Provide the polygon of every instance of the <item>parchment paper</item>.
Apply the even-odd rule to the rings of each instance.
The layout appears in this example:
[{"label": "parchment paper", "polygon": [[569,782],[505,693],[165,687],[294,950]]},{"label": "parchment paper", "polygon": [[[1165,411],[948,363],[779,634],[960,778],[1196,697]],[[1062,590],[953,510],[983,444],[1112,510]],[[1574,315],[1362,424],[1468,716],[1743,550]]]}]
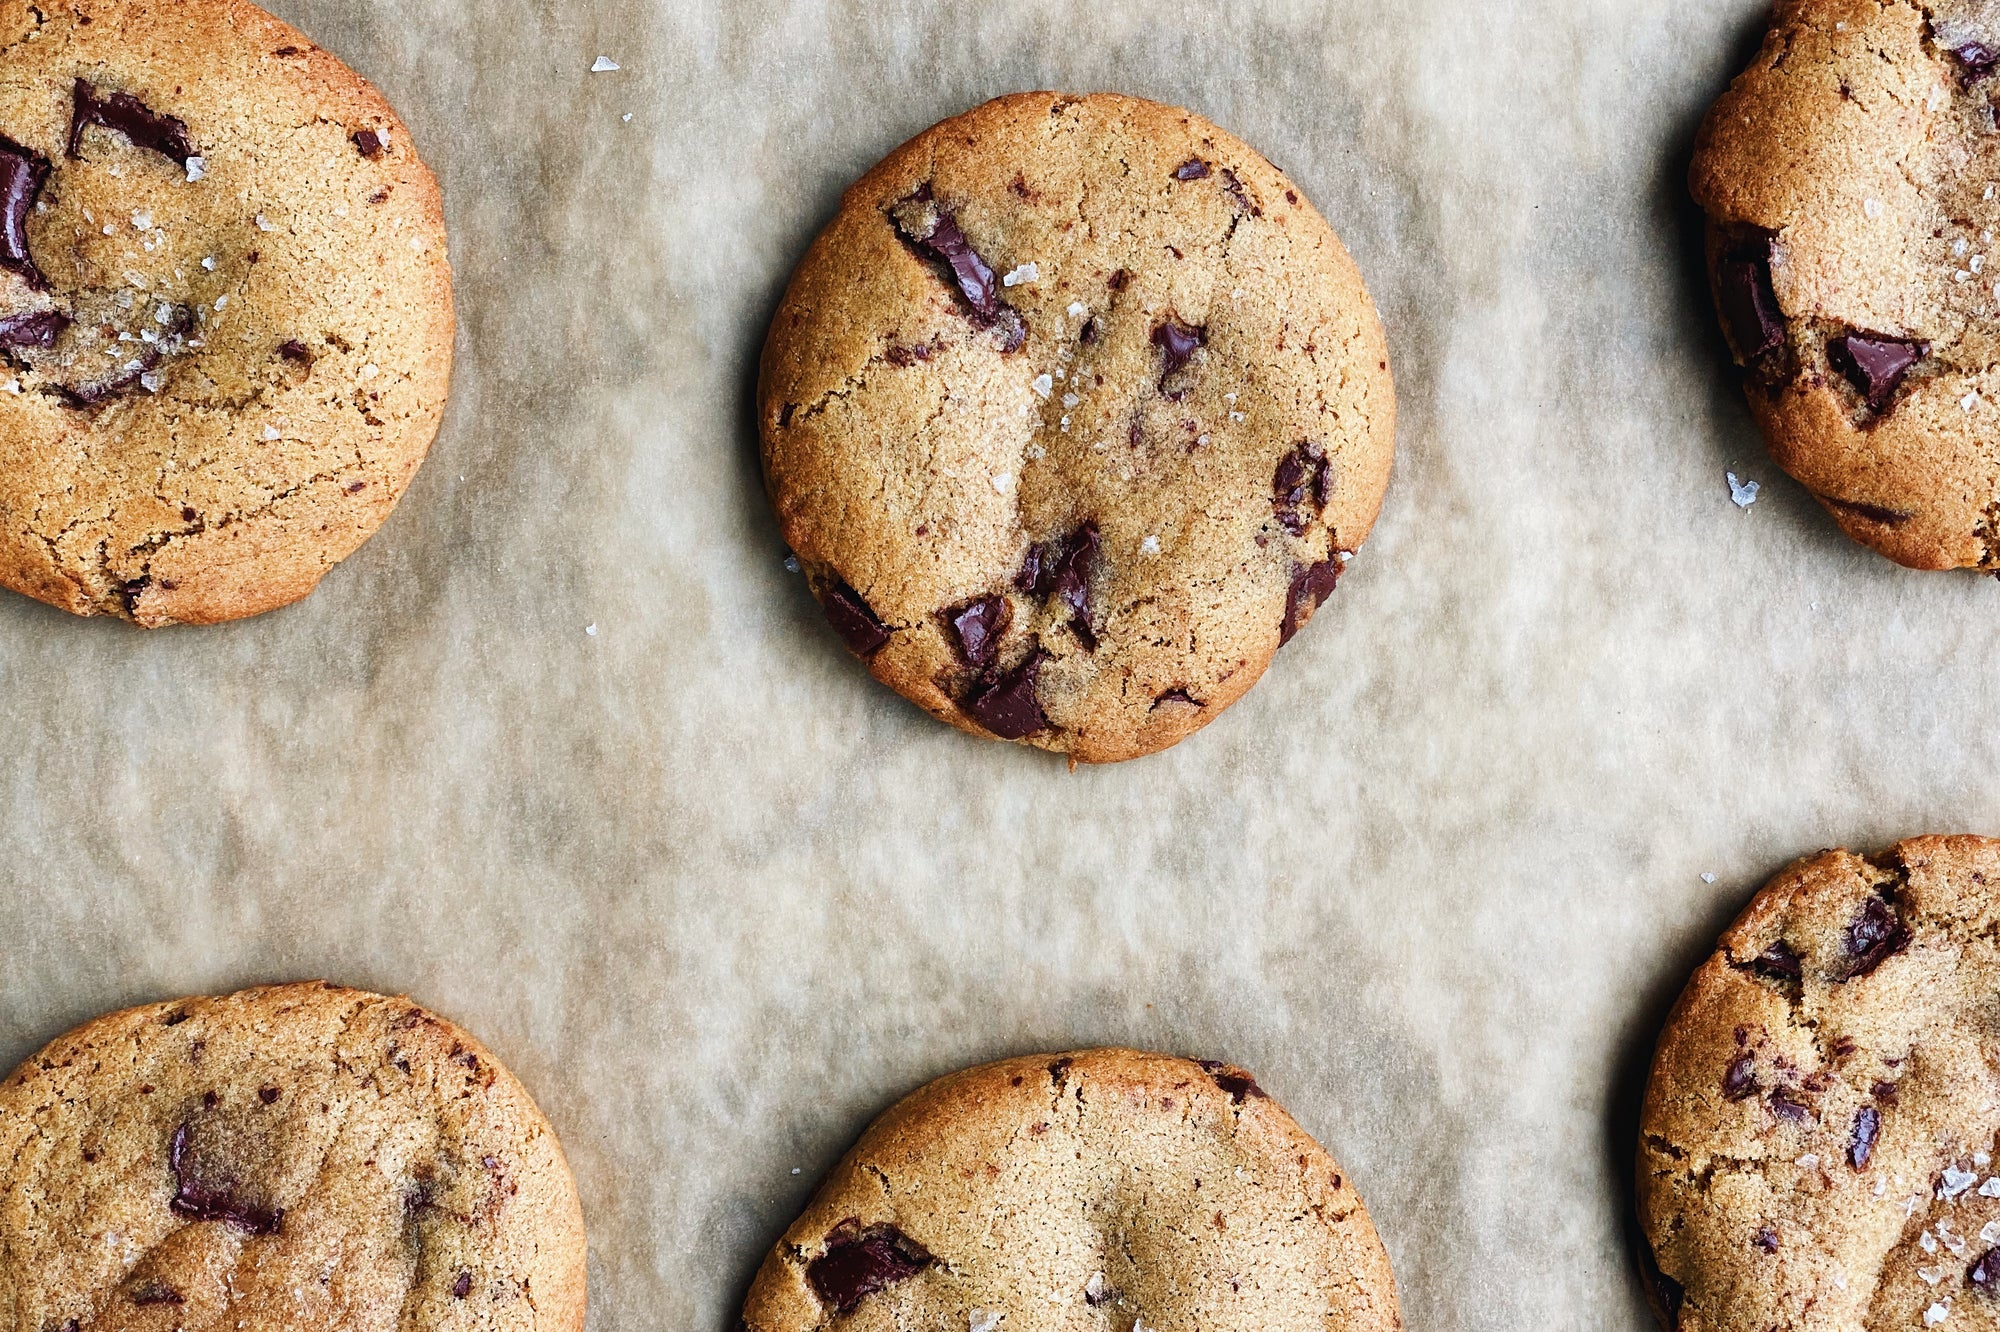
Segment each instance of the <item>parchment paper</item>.
[{"label": "parchment paper", "polygon": [[[447,186],[463,321],[456,397],[432,458],[386,530],[299,607],[233,627],[148,634],[0,598],[0,1064],[117,1005],[310,975],[414,995],[478,1031],[528,1083],[561,1132],[587,1198],[594,1328],[728,1328],[756,1262],[871,1115],[934,1074],[1007,1053],[1121,1042],[1241,1061],[1347,1164],[1392,1251],[1412,1329],[1642,1329],[1626,1244],[1633,1106],[1663,1011],[1724,922],[1780,864],[1830,843],[1873,848],[1921,831],[1999,831],[2000,586],[1968,576],[1911,575],[1852,545],[1764,456],[1712,328],[1682,176],[1698,115],[1755,47],[1762,0],[271,0],[389,93]],[[839,649],[783,555],[760,491],[750,408],[756,354],[782,283],[847,182],[905,137],[992,94],[1041,86],[1124,90],[1194,107],[1256,144],[1297,178],[1345,236],[1382,306],[1400,383],[1401,453],[1384,520],[1330,607],[1240,707],[1167,756],[1098,772],[957,735],[873,684]],[[1765,484],[1749,511],[1731,504],[1725,469]]]}]

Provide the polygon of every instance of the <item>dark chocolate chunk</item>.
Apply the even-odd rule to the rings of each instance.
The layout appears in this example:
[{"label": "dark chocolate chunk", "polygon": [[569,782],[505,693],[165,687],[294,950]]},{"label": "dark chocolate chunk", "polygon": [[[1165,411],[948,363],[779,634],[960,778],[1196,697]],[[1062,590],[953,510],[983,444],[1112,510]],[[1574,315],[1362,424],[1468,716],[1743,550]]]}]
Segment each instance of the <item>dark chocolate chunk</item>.
[{"label": "dark chocolate chunk", "polygon": [[1874,1106],[1866,1106],[1859,1111],[1853,1126],[1848,1156],[1851,1166],[1858,1171],[1868,1168],[1880,1131],[1880,1113]]},{"label": "dark chocolate chunk", "polygon": [[1189,328],[1170,319],[1156,326],[1151,339],[1153,345],[1163,350],[1162,383],[1185,367],[1205,341],[1206,331],[1201,328]]},{"label": "dark chocolate chunk", "polygon": [[169,1207],[176,1213],[196,1221],[227,1223],[254,1235],[277,1234],[282,1222],[283,1209],[249,1201],[244,1186],[228,1163],[210,1157],[194,1139],[194,1125],[184,1121],[175,1131],[170,1143],[169,1164],[177,1186]]},{"label": "dark chocolate chunk", "polygon": [[1775,1254],[1779,1248],[1779,1238],[1775,1230],[1767,1227],[1759,1230],[1753,1238],[1753,1245],[1767,1254]]},{"label": "dark chocolate chunk", "polygon": [[1000,639],[1011,619],[1011,603],[1003,596],[995,595],[978,599],[947,614],[947,620],[954,634],[959,655],[969,666],[983,670],[994,662],[998,652]]},{"label": "dark chocolate chunk", "polygon": [[386,147],[380,135],[374,129],[363,129],[353,135],[352,140],[360,154],[370,160],[378,160],[386,153]]},{"label": "dark chocolate chunk", "polygon": [[1049,580],[1054,562],[1055,553],[1042,545],[1031,545],[1024,558],[1022,566],[1015,580],[1015,586],[1024,593],[1039,598],[1045,598],[1050,590]]},{"label": "dark chocolate chunk", "polygon": [[1811,1107],[1789,1090],[1781,1089],[1772,1093],[1767,1099],[1767,1104],[1772,1113],[1792,1123],[1802,1123],[1811,1116]]},{"label": "dark chocolate chunk", "polygon": [[1329,463],[1323,447],[1310,441],[1303,441],[1280,460],[1274,478],[1273,509],[1282,526],[1294,536],[1304,535],[1313,519],[1306,507],[1309,496],[1323,509],[1327,498]]},{"label": "dark chocolate chunk", "polygon": [[8,138],[0,135],[0,266],[24,276],[36,290],[42,290],[47,284],[33,262],[28,243],[27,221],[52,169],[48,160]]},{"label": "dark chocolate chunk", "polygon": [[472,1274],[468,1271],[462,1271],[457,1277],[451,1289],[454,1297],[461,1300],[466,1299],[471,1290],[473,1282]]},{"label": "dark chocolate chunk", "polygon": [[1199,157],[1193,157],[1178,167],[1174,173],[1175,179],[1185,182],[1206,179],[1212,173],[1208,163]]},{"label": "dark chocolate chunk", "polygon": [[1184,689],[1176,688],[1160,695],[1154,700],[1153,709],[1169,704],[1178,704],[1201,708],[1205,706]]},{"label": "dark chocolate chunk", "polygon": [[1310,567],[1301,566],[1295,573],[1288,594],[1285,614],[1281,627],[1280,647],[1288,644],[1335,591],[1341,567],[1337,558],[1331,558]]},{"label": "dark chocolate chunk", "polygon": [[1770,269],[1770,243],[1764,240],[1757,247],[1741,249],[1722,261],[1717,270],[1717,286],[1722,314],[1740,358],[1746,365],[1783,344],[1786,324],[1773,288]]},{"label": "dark chocolate chunk", "polygon": [[1230,1095],[1234,1103],[1242,1104],[1247,1097],[1268,1098],[1252,1076],[1218,1061],[1201,1060],[1197,1062],[1216,1084],[1221,1089]]},{"label": "dark chocolate chunk", "polygon": [[1096,641],[1089,613],[1091,565],[1099,550],[1099,535],[1095,523],[1086,523],[1068,542],[1059,561],[1051,571],[1050,600],[1068,611],[1072,628],[1087,649],[1094,650]]},{"label": "dark chocolate chunk", "polygon": [[1747,1051],[1735,1057],[1725,1072],[1722,1085],[1725,1096],[1732,1101],[1748,1100],[1760,1090],[1755,1075],[1755,1056]]},{"label": "dark chocolate chunk", "polygon": [[1014,671],[973,696],[965,709],[980,725],[1003,740],[1019,740],[1046,730],[1049,725],[1037,695],[1039,672],[1047,655],[1038,650]]},{"label": "dark chocolate chunk", "polygon": [[1967,1273],[1968,1282],[1978,1290],[1990,1295],[2000,1292],[2000,1248],[1990,1250],[1972,1264]]},{"label": "dark chocolate chunk", "polygon": [[864,1227],[849,1219],[829,1234],[825,1251],[806,1266],[806,1279],[824,1304],[831,1306],[836,1316],[851,1313],[868,1296],[909,1280],[934,1262],[929,1252],[890,1223]]},{"label": "dark chocolate chunk", "polygon": [[1909,943],[1908,932],[1892,907],[1879,897],[1870,897],[1844,932],[1844,945],[1851,963],[1842,980],[1851,980],[1869,975],[1891,956],[1903,951]]},{"label": "dark chocolate chunk", "polygon": [[52,346],[72,322],[69,316],[55,310],[42,310],[4,316],[0,316],[0,348],[44,348]]},{"label": "dark chocolate chunk", "polygon": [[280,345],[278,352],[281,357],[288,361],[310,368],[316,359],[309,347],[301,341],[291,340]]},{"label": "dark chocolate chunk", "polygon": [[1952,49],[1951,53],[1961,66],[1963,81],[1969,85],[1987,77],[2000,62],[2000,51],[1976,41],[1968,41]]},{"label": "dark chocolate chunk", "polygon": [[1871,411],[1879,414],[1887,409],[1908,372],[1928,350],[1923,343],[1872,335],[1850,334],[1830,340],[1827,350],[1830,362],[1845,375],[1863,397]]},{"label": "dark chocolate chunk", "polygon": [[84,130],[93,124],[124,135],[134,146],[158,152],[185,167],[196,152],[184,121],[154,112],[136,97],[122,92],[101,93],[88,81],[78,78],[73,88],[73,114],[67,154],[74,159],[82,157]]},{"label": "dark chocolate chunk", "polygon": [[1750,966],[1755,973],[1768,979],[1784,981],[1797,981],[1802,979],[1802,965],[1798,955],[1787,942],[1780,939],[1751,962]]},{"label": "dark chocolate chunk", "polygon": [[1872,1088],[1873,1097],[1880,1104],[1886,1106],[1894,1106],[1898,1104],[1899,1094],[1897,1084],[1885,1081],[1876,1081]]},{"label": "dark chocolate chunk", "polygon": [[963,233],[952,214],[937,203],[928,185],[891,209],[891,219],[905,243],[926,257],[944,264],[950,272],[957,289],[978,325],[999,329],[1004,351],[1014,351],[1025,342],[1026,328],[1018,313],[1000,299],[1000,279]]},{"label": "dark chocolate chunk", "polygon": [[129,1302],[136,1306],[148,1306],[161,1305],[180,1306],[185,1304],[185,1296],[162,1281],[150,1280],[141,1283],[133,1288],[128,1295]]},{"label": "dark chocolate chunk", "polygon": [[890,642],[891,634],[861,596],[845,583],[837,583],[827,593],[823,602],[823,610],[828,621],[852,653],[867,659]]}]

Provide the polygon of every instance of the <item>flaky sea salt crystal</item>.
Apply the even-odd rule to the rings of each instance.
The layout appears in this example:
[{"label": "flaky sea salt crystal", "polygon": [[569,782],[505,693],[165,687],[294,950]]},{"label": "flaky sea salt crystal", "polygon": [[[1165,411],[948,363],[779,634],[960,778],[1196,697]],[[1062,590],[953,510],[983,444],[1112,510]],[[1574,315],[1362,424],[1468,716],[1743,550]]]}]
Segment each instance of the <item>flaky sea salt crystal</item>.
[{"label": "flaky sea salt crystal", "polygon": [[1924,1312],[1923,1319],[1925,1326],[1934,1326],[1946,1320],[1949,1315],[1949,1303],[1934,1303]]},{"label": "flaky sea salt crystal", "polygon": [[607,56],[599,55],[591,67],[590,72],[595,73],[616,72],[622,69],[620,65]]},{"label": "flaky sea salt crystal", "polygon": [[1864,201],[1863,207],[1865,215],[1872,220],[1881,218],[1885,210],[1883,204],[1879,199],[1869,198]]},{"label": "flaky sea salt crystal", "polygon": [[1979,1237],[1981,1241],[1990,1245],[1995,1244],[2000,1244],[2000,1220],[1994,1220],[1985,1224],[1979,1233]]},{"label": "flaky sea salt crystal", "polygon": [[1717,882],[1717,877],[1714,873],[1704,872],[1700,877],[1704,883],[1711,884]]},{"label": "flaky sea salt crystal", "polygon": [[135,211],[131,217],[132,226],[136,229],[143,231],[150,230],[153,225],[153,216],[147,211]]},{"label": "flaky sea salt crystal", "polygon": [[214,271],[217,263],[216,258],[212,257],[205,257],[201,262],[202,268],[206,271]]},{"label": "flaky sea salt crystal", "polygon": [[2000,1177],[1991,1177],[1982,1183],[1977,1191],[1981,1197],[2000,1197]]},{"label": "flaky sea salt crystal", "polygon": [[1926,1253],[1935,1253],[1938,1248],[1938,1243],[1935,1237],[1928,1229],[1921,1234],[1919,1241],[1919,1247]]},{"label": "flaky sea salt crystal", "polygon": [[1803,1169],[1809,1170],[1816,1169],[1819,1164],[1819,1157],[1813,1153],[1807,1153],[1797,1159],[1796,1164]]},{"label": "flaky sea salt crystal", "polygon": [[1037,263],[1029,262],[1023,264],[1003,276],[1003,285],[1009,288],[1035,282],[1040,278]]},{"label": "flaky sea salt crystal", "polygon": [[255,215],[254,222],[257,228],[261,232],[270,232],[275,229],[263,213],[259,213]]},{"label": "flaky sea salt crystal", "polygon": [[1046,401],[1053,393],[1054,381],[1051,375],[1045,373],[1037,377],[1032,383],[1032,387],[1035,393]]},{"label": "flaky sea salt crystal", "polygon": [[969,1323],[969,1332],[995,1332],[1001,1322],[1002,1314],[998,1311],[983,1310],[975,1308],[970,1310]]},{"label": "flaky sea salt crystal", "polygon": [[16,378],[11,378],[0,384],[0,392],[18,395],[22,392],[20,381]]},{"label": "flaky sea salt crystal", "polygon": [[783,566],[789,573],[798,574],[802,572],[802,566],[796,554],[788,554],[783,561]]},{"label": "flaky sea salt crystal", "polygon": [[280,432],[274,427],[268,425],[263,429],[262,436],[263,440],[267,442],[278,441],[281,437]]},{"label": "flaky sea salt crystal", "polygon": [[1081,400],[1079,396],[1073,392],[1064,394],[1062,401],[1065,408],[1074,408]]},{"label": "flaky sea salt crystal", "polygon": [[1068,308],[1067,312],[1071,318],[1083,318],[1087,313],[1087,308],[1080,302],[1074,302]]},{"label": "flaky sea salt crystal", "polygon": [[991,485],[996,492],[1002,495],[1010,493],[1014,489],[1015,477],[1011,472],[1001,472],[994,475],[991,479]]},{"label": "flaky sea salt crystal", "polygon": [[1942,1172],[1937,1192],[1939,1198],[1945,1200],[1954,1200],[1973,1187],[1979,1180],[1974,1172],[1961,1170],[1954,1166],[1947,1166]]},{"label": "flaky sea salt crystal", "polygon": [[363,379],[367,380],[371,380],[377,377],[380,373],[379,367],[373,363],[365,363],[361,369],[360,374]]},{"label": "flaky sea salt crystal", "polygon": [[188,158],[186,164],[186,180],[190,183],[198,181],[204,178],[206,174],[207,165],[204,157],[196,155]]},{"label": "flaky sea salt crystal", "polygon": [[1159,538],[1155,535],[1149,535],[1141,542],[1141,553],[1150,556],[1157,556],[1161,550]]},{"label": "flaky sea salt crystal", "polygon": [[1744,482],[1733,472],[1725,472],[1732,501],[1738,508],[1747,509],[1755,503],[1761,489],[1761,483],[1754,480]]},{"label": "flaky sea salt crystal", "polygon": [[595,637],[598,633],[598,627],[594,622],[585,627],[584,633],[588,636]]}]

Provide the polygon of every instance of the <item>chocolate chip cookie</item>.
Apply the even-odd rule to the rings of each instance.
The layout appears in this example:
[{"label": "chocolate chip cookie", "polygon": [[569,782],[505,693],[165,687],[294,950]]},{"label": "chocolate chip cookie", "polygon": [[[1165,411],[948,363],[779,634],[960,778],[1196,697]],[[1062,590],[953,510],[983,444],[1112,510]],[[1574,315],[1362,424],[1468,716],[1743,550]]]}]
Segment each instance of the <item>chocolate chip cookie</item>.
[{"label": "chocolate chip cookie", "polygon": [[1747,373],[1750,404],[1780,465],[1813,493],[1851,537],[1910,567],[2000,569],[2000,251],[2000,133],[1995,132],[2000,83],[2000,6],[1989,0],[1780,0],[1760,55],[1712,110],[1701,130],[1691,175],[1694,195],[1707,214],[1713,289],[1730,345]]},{"label": "chocolate chip cookie", "polygon": [[1240,1069],[1121,1049],[1009,1060],[945,1077],[900,1102],[872,1126],[765,1261],[748,1296],[745,1332],[800,1332],[829,1326],[1027,1332],[1062,1329],[1385,1330],[1402,1326],[1388,1260],[1359,1197],[1334,1161]]},{"label": "chocolate chip cookie", "polygon": [[1293,182],[1245,144],[1191,113],[1119,95],[1004,97],[937,126],[897,150],[853,187],[793,278],[764,349],[759,402],[765,476],[781,528],[839,636],[878,678],[938,717],[975,734],[1031,744],[1086,762],[1120,761],[1167,748],[1206,724],[1245,693],[1327,597],[1375,521],[1391,469],[1395,401],[1383,333],[1359,273],[1335,235]]},{"label": "chocolate chip cookie", "polygon": [[1877,1329],[2000,1325],[2000,1059],[1995,1059],[1996,1000],[2000,987],[2000,843],[1968,836],[1907,841],[1879,856],[1828,851],[1790,867],[1761,892],[1690,982],[1661,1037],[1644,1105],[1638,1179],[1650,1291],[1666,1326],[1692,1332],[1780,1328]]},{"label": "chocolate chip cookie", "polygon": [[296,601],[385,520],[424,457],[440,421],[450,373],[454,319],[440,192],[400,120],[369,84],[298,32],[241,0],[0,0],[0,583],[80,615],[113,614],[145,626],[225,621]]},{"label": "chocolate chip cookie", "polygon": [[576,1190],[554,1132],[517,1081],[471,1036],[410,1002],[319,984],[298,984],[154,1005],[102,1017],[55,1041],[0,1083],[0,1332],[286,1329],[581,1329],[584,1322],[584,1237]]}]

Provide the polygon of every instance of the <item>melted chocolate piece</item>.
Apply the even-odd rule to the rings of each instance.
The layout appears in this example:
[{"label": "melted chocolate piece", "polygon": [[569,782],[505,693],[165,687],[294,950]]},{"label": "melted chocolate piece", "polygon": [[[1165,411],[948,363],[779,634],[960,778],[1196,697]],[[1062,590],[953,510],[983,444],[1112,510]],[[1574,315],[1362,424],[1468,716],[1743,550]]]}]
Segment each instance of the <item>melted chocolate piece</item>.
[{"label": "melted chocolate piece", "polygon": [[1162,383],[1185,367],[1205,341],[1205,329],[1187,327],[1169,319],[1155,328],[1151,340],[1153,345],[1163,350],[1163,362]]},{"label": "melted chocolate piece", "polygon": [[1069,611],[1071,627],[1087,650],[1095,651],[1096,640],[1089,613],[1090,565],[1099,550],[1099,533],[1094,523],[1087,523],[1070,539],[1059,562],[1051,571],[1050,597],[1053,604]]},{"label": "melted chocolate piece", "polygon": [[1888,958],[1904,950],[1909,942],[1908,932],[1891,906],[1879,897],[1871,897],[1845,931],[1844,943],[1851,964],[1842,979],[1850,981],[1871,974]]},{"label": "melted chocolate piece", "polygon": [[370,160],[379,160],[386,152],[385,146],[379,134],[372,129],[363,129],[353,135],[352,140],[361,155]]},{"label": "melted chocolate piece", "polygon": [[2000,52],[1978,41],[1968,41],[1952,49],[1951,53],[1961,66],[1963,82],[1968,85],[1978,82],[1991,74],[1996,65],[2000,65]]},{"label": "melted chocolate piece", "polygon": [[1767,1099],[1767,1105],[1772,1112],[1779,1117],[1793,1123],[1800,1123],[1809,1118],[1811,1113],[1810,1106],[1788,1090],[1781,1089],[1772,1093]]},{"label": "melted chocolate piece", "polygon": [[74,83],[72,123],[67,152],[72,159],[81,159],[84,130],[92,124],[123,135],[135,146],[157,152],[185,167],[196,152],[184,121],[154,112],[136,97],[120,91],[102,95],[89,81],[79,78]]},{"label": "melted chocolate piece", "polygon": [[966,711],[983,727],[1002,740],[1019,740],[1048,729],[1048,722],[1037,697],[1038,676],[1047,655],[1037,650],[1016,670],[975,695],[966,705]]},{"label": "melted chocolate piece", "polygon": [[1218,1061],[1202,1060],[1197,1062],[1216,1084],[1221,1089],[1230,1095],[1234,1103],[1241,1104],[1249,1097],[1268,1099],[1253,1077]]},{"label": "melted chocolate piece", "polygon": [[1783,981],[1802,981],[1802,964],[1798,955],[1787,942],[1780,940],[1754,959],[1750,965],[1753,972],[1768,979]]},{"label": "melted chocolate piece", "polygon": [[44,290],[47,284],[31,257],[27,233],[27,221],[52,169],[48,160],[8,138],[0,135],[0,266],[24,276],[35,290]]},{"label": "melted chocolate piece", "polygon": [[1755,1077],[1755,1059],[1753,1054],[1745,1051],[1736,1057],[1725,1072],[1722,1084],[1723,1091],[1727,1099],[1738,1102],[1746,1100],[1757,1094],[1759,1087]]},{"label": "melted chocolate piece", "polygon": [[1872,335],[1850,334],[1829,341],[1827,349],[1829,361],[1844,374],[1864,398],[1870,410],[1878,414],[1887,410],[1906,375],[1927,351],[1927,344]]},{"label": "melted chocolate piece", "polygon": [[1303,535],[1311,526],[1312,516],[1306,509],[1308,497],[1315,499],[1322,510],[1326,504],[1330,466],[1323,448],[1316,443],[1303,441],[1281,459],[1274,478],[1273,509],[1281,525],[1294,536]]},{"label": "melted chocolate piece", "polygon": [[1874,1107],[1868,1105],[1858,1112],[1853,1126],[1848,1156],[1851,1166],[1858,1171],[1868,1168],[1880,1131],[1880,1112]]},{"label": "melted chocolate piece", "polygon": [[1775,1231],[1767,1227],[1758,1232],[1753,1238],[1753,1245],[1768,1254],[1775,1254],[1779,1247],[1779,1237]]},{"label": "melted chocolate piece", "polygon": [[845,583],[838,583],[827,592],[823,602],[823,611],[828,621],[851,652],[864,659],[870,657],[888,644],[892,635],[861,596]]},{"label": "melted chocolate piece", "polygon": [[302,341],[291,340],[279,345],[278,354],[284,359],[309,369],[314,363],[316,359],[311,350]]},{"label": "melted chocolate piece", "polygon": [[954,635],[959,656],[970,666],[982,670],[992,665],[997,656],[1001,637],[1011,620],[1011,605],[1005,596],[994,595],[976,600],[946,615]]},{"label": "melted chocolate piece", "polygon": [[1971,1265],[1967,1274],[1968,1282],[1978,1290],[1990,1295],[2000,1291],[2000,1247],[1989,1251]]},{"label": "melted chocolate piece", "polygon": [[1336,589],[1341,566],[1335,557],[1310,567],[1300,567],[1295,573],[1288,593],[1286,611],[1281,626],[1280,648],[1288,644],[1312,617],[1313,613],[1328,600]]},{"label": "melted chocolate piece", "polygon": [[936,202],[928,185],[891,209],[891,220],[906,243],[923,256],[945,264],[976,325],[999,329],[1004,351],[1015,351],[1025,342],[1026,328],[1017,312],[1000,299],[1001,282],[992,268],[975,249],[956,222],[955,217]]},{"label": "melted chocolate piece", "polygon": [[62,333],[72,322],[69,316],[55,310],[45,310],[0,316],[0,348],[45,348],[53,346]]},{"label": "melted chocolate piece", "polygon": [[1206,179],[1212,173],[1208,163],[1199,157],[1193,157],[1177,168],[1174,173],[1175,179],[1184,182]]},{"label": "melted chocolate piece", "polygon": [[1160,695],[1154,701],[1153,710],[1157,710],[1161,705],[1178,704],[1201,708],[1206,706],[1194,698],[1187,690],[1176,688]]},{"label": "melted chocolate piece", "polygon": [[185,1297],[163,1281],[151,1280],[134,1287],[129,1293],[127,1298],[134,1306],[146,1306],[163,1305],[180,1306],[185,1304]]},{"label": "melted chocolate piece", "polygon": [[830,1306],[838,1317],[853,1312],[866,1297],[911,1279],[934,1261],[930,1253],[893,1225],[879,1224],[863,1228],[850,1219],[829,1234],[825,1251],[806,1266],[806,1279],[823,1303]]},{"label": "melted chocolate piece", "polygon": [[1015,586],[1024,593],[1039,598],[1046,598],[1050,589],[1049,581],[1055,553],[1041,545],[1031,545],[1024,558],[1023,564],[1015,580]]},{"label": "melted chocolate piece", "polygon": [[1717,289],[1722,314],[1741,361],[1748,364],[1783,344],[1786,324],[1772,285],[1770,266],[1770,243],[1764,240],[1758,248],[1740,250],[1722,261],[1717,270]]},{"label": "melted chocolate piece", "polygon": [[194,1126],[186,1121],[176,1128],[170,1144],[169,1165],[176,1181],[176,1192],[170,1203],[171,1211],[195,1221],[227,1223],[254,1235],[276,1234],[284,1214],[282,1208],[260,1205],[245,1198],[243,1185],[232,1169],[222,1162],[207,1160],[194,1139]]}]

